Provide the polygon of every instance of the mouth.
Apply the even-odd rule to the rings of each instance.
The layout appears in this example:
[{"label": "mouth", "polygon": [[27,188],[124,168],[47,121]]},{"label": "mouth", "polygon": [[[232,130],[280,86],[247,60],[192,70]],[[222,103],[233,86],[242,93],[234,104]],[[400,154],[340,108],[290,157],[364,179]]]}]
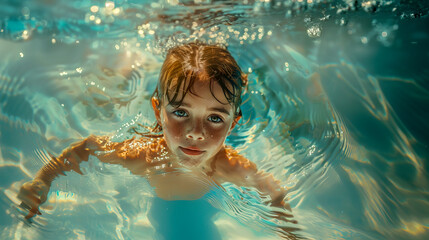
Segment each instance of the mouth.
[{"label": "mouth", "polygon": [[189,148],[179,147],[181,151],[188,155],[193,155],[191,156],[200,155],[202,154],[206,151],[199,150],[201,149],[191,147]]}]

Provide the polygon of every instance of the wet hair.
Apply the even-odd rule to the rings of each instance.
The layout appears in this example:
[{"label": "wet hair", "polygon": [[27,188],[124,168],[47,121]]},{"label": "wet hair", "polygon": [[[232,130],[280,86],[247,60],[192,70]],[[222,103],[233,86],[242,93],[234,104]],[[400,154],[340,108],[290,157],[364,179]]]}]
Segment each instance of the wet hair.
[{"label": "wet hair", "polygon": [[231,55],[227,49],[216,45],[210,45],[202,43],[190,43],[178,46],[170,49],[162,66],[157,88],[152,96],[156,98],[161,102],[165,99],[171,106],[180,106],[188,93],[198,95],[193,91],[193,86],[196,81],[208,81],[212,95],[222,104],[227,104],[218,100],[213,92],[214,83],[219,84],[228,103],[232,105],[236,116],[240,115],[241,95],[244,88],[247,83],[247,76],[243,73],[235,60]]},{"label": "wet hair", "polygon": [[[170,49],[162,66],[157,87],[151,97],[158,99],[158,105],[166,99],[170,105],[179,107],[182,103],[187,93],[197,95],[194,91],[193,86],[196,81],[209,81],[210,91],[214,98],[223,104],[230,104],[234,107],[234,116],[241,116],[240,106],[242,101],[241,95],[247,83],[247,75],[243,73],[235,60],[231,55],[227,49],[220,46],[206,44],[198,42],[176,46]],[[141,133],[134,127],[131,129],[136,133],[148,137],[161,137],[162,128],[157,122],[153,128],[148,127],[138,124],[149,131]],[[214,83],[218,83],[222,90],[224,95],[228,102],[226,103],[219,101],[213,92]]]}]

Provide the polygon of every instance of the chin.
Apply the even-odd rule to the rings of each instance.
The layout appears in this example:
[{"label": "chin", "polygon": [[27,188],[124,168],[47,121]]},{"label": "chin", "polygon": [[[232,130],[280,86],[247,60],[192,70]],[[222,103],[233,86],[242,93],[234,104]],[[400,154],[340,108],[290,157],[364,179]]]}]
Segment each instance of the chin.
[{"label": "chin", "polygon": [[184,160],[179,161],[184,165],[191,167],[196,167],[200,165],[201,163],[201,161],[191,159],[188,159]]}]

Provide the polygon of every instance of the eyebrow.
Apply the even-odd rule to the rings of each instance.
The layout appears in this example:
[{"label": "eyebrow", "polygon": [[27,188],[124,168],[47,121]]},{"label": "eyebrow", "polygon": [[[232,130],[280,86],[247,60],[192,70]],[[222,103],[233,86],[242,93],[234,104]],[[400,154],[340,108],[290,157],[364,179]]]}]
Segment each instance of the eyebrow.
[{"label": "eyebrow", "polygon": [[[229,116],[230,114],[230,112],[224,108],[222,107],[213,107],[208,109],[211,111],[215,111],[223,113]],[[183,103],[179,105],[182,106],[190,108],[191,106],[189,104],[182,102]]]}]

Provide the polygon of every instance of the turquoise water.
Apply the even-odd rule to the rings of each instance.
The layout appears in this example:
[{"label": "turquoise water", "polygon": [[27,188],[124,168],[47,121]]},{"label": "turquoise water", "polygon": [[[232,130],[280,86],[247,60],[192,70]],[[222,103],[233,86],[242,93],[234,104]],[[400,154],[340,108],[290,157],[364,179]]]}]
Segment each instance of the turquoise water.
[{"label": "turquoise water", "polygon": [[428,2],[424,1],[353,1],[349,0],[327,1],[144,1],[84,1],[40,0],[36,1],[3,1],[0,10],[0,239],[104,239],[278,239],[274,232],[279,223],[270,218],[262,197],[256,191],[227,184],[212,191],[197,201],[163,201],[156,197],[147,181],[118,166],[102,164],[94,158],[83,164],[84,175],[70,173],[54,182],[48,200],[41,208],[43,214],[28,222],[18,207],[17,191],[23,183],[30,180],[45,161],[48,152],[57,155],[70,144],[91,134],[116,135],[119,139],[130,137],[129,129],[138,123],[149,125],[155,121],[149,103],[166,50],[177,43],[198,40],[226,45],[244,71],[249,74],[249,87],[244,98],[242,123],[226,141],[261,168],[271,173],[290,189],[288,197],[301,237],[312,239],[429,239],[428,169],[429,61]]}]

